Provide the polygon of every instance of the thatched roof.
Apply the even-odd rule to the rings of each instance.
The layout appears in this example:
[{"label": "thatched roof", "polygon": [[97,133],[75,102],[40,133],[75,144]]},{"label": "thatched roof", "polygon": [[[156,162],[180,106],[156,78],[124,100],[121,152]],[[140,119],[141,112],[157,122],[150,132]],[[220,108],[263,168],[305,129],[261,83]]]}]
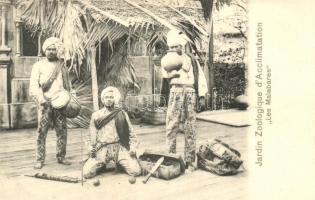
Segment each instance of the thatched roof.
[{"label": "thatched roof", "polygon": [[[112,43],[126,35],[138,38],[144,38],[151,46],[154,42],[162,40],[165,42],[167,31],[171,28],[182,29],[195,44],[207,42],[206,23],[203,14],[203,10],[199,1],[156,0],[23,0],[21,4],[25,12],[23,15],[25,23],[30,30],[35,32],[41,31],[45,35],[54,35],[62,38],[66,45],[66,52],[69,58],[78,57],[79,60],[85,57],[85,49],[98,44],[102,40],[107,39]],[[215,14],[214,35],[222,33],[237,33],[237,29],[227,23],[223,23],[218,14]],[[40,17],[41,13],[46,14],[44,18]],[[235,21],[235,12],[231,18]],[[225,45],[216,45],[220,49]],[[48,6],[42,6],[47,4],[52,4]],[[42,10],[37,8],[41,6]],[[207,45],[200,45],[205,47]]]},{"label": "thatched roof", "polygon": [[[89,10],[99,11],[98,13],[101,15],[108,14],[116,17],[122,21],[124,25],[128,24],[128,26],[132,28],[132,31],[139,34],[144,37],[148,35],[157,30],[167,31],[171,28],[179,28],[178,22],[183,21],[189,21],[194,27],[203,34],[207,35],[206,31],[202,24],[200,23],[202,14],[200,8],[199,10],[191,8],[183,8],[173,7],[162,2],[158,1],[121,0],[117,0],[113,1],[109,0],[92,0],[88,2],[84,2],[87,6]],[[100,12],[101,9],[104,12]]]},{"label": "thatched roof", "polygon": [[40,32],[44,35],[54,35],[62,38],[67,45],[65,51],[69,58],[74,58],[76,55],[80,61],[85,56],[84,49],[89,47],[106,38],[112,41],[116,40],[127,34],[148,39],[153,37],[155,33],[160,32],[165,35],[168,30],[174,28],[184,31],[189,38],[196,43],[201,41],[204,35],[208,35],[202,23],[200,23],[201,17],[201,10],[195,9],[173,7],[157,0],[143,1],[137,0],[95,0],[27,0],[20,3],[20,7],[25,10],[22,18],[25,22],[27,28],[34,32]]},{"label": "thatched roof", "polygon": [[195,20],[198,19],[199,21],[202,20],[202,11],[200,7],[179,7],[173,6],[165,2],[157,0],[113,0],[115,1],[107,0],[92,0],[87,2],[96,7],[114,15],[130,23],[142,21],[146,21],[156,23],[156,20],[141,10],[141,8],[148,10],[157,16],[166,20],[170,20],[172,18],[176,18],[178,19],[182,17],[175,11],[172,8],[182,12],[188,16]]}]

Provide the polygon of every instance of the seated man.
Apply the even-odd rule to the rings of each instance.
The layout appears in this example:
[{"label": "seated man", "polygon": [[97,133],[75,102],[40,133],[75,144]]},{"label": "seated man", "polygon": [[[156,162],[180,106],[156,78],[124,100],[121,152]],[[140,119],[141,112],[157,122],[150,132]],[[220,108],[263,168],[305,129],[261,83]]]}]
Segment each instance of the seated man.
[{"label": "seated man", "polygon": [[132,129],[132,125],[126,112],[116,106],[118,103],[120,98],[120,94],[117,88],[113,87],[106,87],[101,94],[101,100],[105,107],[93,113],[91,117],[89,145],[91,153],[91,157],[88,159],[83,168],[83,174],[85,178],[91,178],[97,175],[97,172],[111,161],[121,166],[126,172],[128,174],[132,176],[137,176],[141,174],[141,168],[135,156],[135,151],[138,145],[136,136]]}]

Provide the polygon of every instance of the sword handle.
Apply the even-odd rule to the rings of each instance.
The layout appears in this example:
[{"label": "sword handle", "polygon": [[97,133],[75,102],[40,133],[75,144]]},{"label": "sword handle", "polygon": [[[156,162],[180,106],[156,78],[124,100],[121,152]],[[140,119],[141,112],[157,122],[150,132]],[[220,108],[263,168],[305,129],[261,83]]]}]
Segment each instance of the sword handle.
[{"label": "sword handle", "polygon": [[150,177],[151,177],[152,173],[149,173],[142,182],[145,184],[146,184]]}]

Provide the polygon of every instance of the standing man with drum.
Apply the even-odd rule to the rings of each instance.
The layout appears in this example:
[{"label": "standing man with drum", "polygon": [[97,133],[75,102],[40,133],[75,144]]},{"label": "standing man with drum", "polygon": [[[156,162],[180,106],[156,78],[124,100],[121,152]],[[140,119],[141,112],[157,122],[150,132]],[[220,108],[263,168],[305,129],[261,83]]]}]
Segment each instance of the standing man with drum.
[{"label": "standing man with drum", "polygon": [[47,132],[51,124],[55,128],[57,139],[56,157],[59,164],[70,165],[71,163],[65,159],[66,151],[67,137],[66,116],[59,110],[52,107],[51,101],[58,93],[67,91],[70,92],[70,84],[67,70],[64,64],[60,60],[57,55],[63,44],[58,38],[52,37],[45,41],[42,48],[46,56],[46,58],[35,63],[32,69],[30,80],[30,96],[36,101],[38,108],[38,118],[37,141],[35,169],[41,169],[44,165],[46,149],[45,150]]}]

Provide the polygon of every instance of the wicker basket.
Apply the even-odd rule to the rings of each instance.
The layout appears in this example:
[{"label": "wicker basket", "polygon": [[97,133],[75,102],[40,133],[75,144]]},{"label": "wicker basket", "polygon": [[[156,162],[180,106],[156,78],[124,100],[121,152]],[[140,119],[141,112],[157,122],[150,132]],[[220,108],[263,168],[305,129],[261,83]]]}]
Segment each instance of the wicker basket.
[{"label": "wicker basket", "polygon": [[162,125],[166,123],[166,112],[164,111],[145,111],[144,115],[142,117],[142,121],[149,124],[158,125]]}]

